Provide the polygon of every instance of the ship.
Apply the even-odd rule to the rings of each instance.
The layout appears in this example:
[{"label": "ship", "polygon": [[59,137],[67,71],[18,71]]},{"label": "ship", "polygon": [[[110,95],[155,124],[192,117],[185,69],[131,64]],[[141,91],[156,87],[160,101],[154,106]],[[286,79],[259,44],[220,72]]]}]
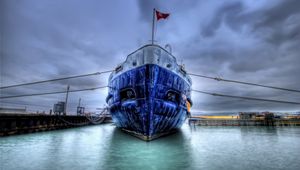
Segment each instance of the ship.
[{"label": "ship", "polygon": [[108,84],[108,95],[106,99],[114,124],[119,128],[126,132],[143,140],[148,141],[177,132],[190,115],[190,109],[192,105],[191,96],[191,88],[192,82],[190,77],[187,73],[183,64],[178,64],[175,57],[170,53],[172,51],[155,44],[147,44],[128,55],[125,61],[117,66],[114,71],[110,74]]}]

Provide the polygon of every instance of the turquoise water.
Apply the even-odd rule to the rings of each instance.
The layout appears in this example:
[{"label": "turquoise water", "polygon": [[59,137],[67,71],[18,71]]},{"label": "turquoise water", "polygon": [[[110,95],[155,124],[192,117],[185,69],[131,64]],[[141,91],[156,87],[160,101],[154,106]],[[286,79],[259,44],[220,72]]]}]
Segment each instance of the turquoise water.
[{"label": "turquoise water", "polygon": [[29,169],[38,170],[68,170],[119,169],[138,170],[149,169],[252,169],[300,169],[300,128],[294,127],[277,128],[257,127],[191,127],[184,125],[179,133],[150,142],[145,142],[123,133],[111,124],[101,125],[38,133],[6,137],[0,138],[0,170],[25,170]]}]

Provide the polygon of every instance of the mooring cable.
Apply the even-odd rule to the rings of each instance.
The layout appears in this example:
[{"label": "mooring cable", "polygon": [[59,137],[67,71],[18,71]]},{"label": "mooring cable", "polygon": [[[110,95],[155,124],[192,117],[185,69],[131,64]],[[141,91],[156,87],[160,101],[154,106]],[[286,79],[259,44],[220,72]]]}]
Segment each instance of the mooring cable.
[{"label": "mooring cable", "polygon": [[210,79],[218,81],[222,81],[227,82],[241,84],[255,86],[261,87],[274,89],[279,90],[294,92],[300,93],[300,90],[285,88],[273,86],[266,85],[254,83],[242,81],[226,79],[223,79],[219,77],[214,77],[203,75],[191,73],[188,73],[189,75],[203,78]]},{"label": "mooring cable", "polygon": [[4,86],[0,87],[0,89],[4,89],[8,88],[17,87],[29,85],[31,85],[43,83],[57,81],[69,79],[71,79],[85,77],[98,75],[108,73],[113,71],[114,70],[110,70],[106,71],[98,72],[94,73],[84,74],[80,75],[72,76],[65,77],[52,79],[39,81],[26,83],[12,85]]},{"label": "mooring cable", "polygon": [[98,89],[102,89],[107,87],[109,86],[101,86],[99,87],[90,88],[82,89],[73,90],[65,91],[67,90],[63,91],[49,92],[42,93],[28,94],[19,95],[9,96],[0,96],[0,99],[14,98],[21,97],[36,96],[46,95],[57,94],[71,92],[89,91]]},{"label": "mooring cable", "polygon": [[200,93],[209,95],[222,97],[235,98],[243,99],[248,100],[254,100],[259,101],[274,102],[278,103],[293,104],[300,105],[300,103],[299,102],[287,101],[280,100],[266,99],[251,97],[241,96],[229,95],[225,94],[213,93],[205,91],[197,90],[193,89],[192,91],[194,91]]}]

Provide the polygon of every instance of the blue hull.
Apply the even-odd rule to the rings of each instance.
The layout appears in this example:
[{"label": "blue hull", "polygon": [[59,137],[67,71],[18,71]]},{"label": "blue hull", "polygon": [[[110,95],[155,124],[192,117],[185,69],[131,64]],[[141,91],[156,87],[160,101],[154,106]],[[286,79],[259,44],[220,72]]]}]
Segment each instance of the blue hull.
[{"label": "blue hull", "polygon": [[154,64],[148,64],[129,70],[112,79],[109,83],[110,90],[107,100],[113,120],[116,126],[132,134],[145,140],[151,140],[160,136],[168,134],[181,127],[188,115],[185,98],[190,96],[190,85],[176,73]]}]

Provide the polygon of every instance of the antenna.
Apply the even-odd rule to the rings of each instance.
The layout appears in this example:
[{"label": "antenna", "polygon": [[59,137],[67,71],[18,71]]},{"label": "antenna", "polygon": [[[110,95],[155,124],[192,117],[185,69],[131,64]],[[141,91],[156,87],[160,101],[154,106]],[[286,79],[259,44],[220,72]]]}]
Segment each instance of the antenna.
[{"label": "antenna", "polygon": [[[165,47],[166,50],[171,54],[172,54],[172,48],[170,44],[166,44]],[[169,50],[166,49],[169,48]]]},{"label": "antenna", "polygon": [[81,102],[81,98],[79,98],[78,108],[79,107],[80,107]]},{"label": "antenna", "polygon": [[65,104],[64,111],[64,115],[68,114],[67,113],[67,108],[68,96],[70,87],[68,84],[66,94]]}]

